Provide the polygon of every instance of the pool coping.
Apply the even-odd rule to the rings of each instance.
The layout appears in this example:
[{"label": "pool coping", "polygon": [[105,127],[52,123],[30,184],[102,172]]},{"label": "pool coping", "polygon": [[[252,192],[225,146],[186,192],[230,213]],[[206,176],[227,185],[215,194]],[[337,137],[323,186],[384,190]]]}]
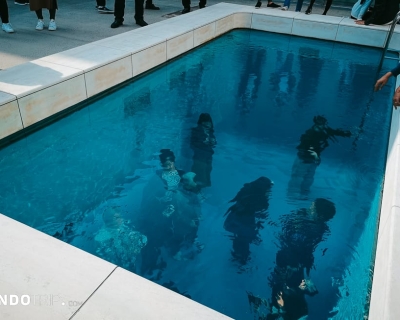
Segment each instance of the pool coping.
[{"label": "pool coping", "polygon": [[[350,18],[313,15],[269,9],[257,9],[249,6],[221,3],[188,14],[166,20],[138,29],[16,66],[2,71],[0,75],[0,140],[27,130],[32,126],[108,89],[143,73],[209,41],[233,29],[244,28],[382,48],[389,26],[358,26]],[[223,315],[152,283],[107,262],[53,238],[4,216],[0,214],[1,241],[12,245],[12,250],[1,253],[1,260],[13,262],[0,263],[0,272],[5,280],[0,280],[0,286],[7,294],[32,295],[57,295],[65,301],[78,303],[67,307],[59,303],[49,308],[29,308],[19,305],[0,308],[0,317],[7,314],[26,316],[38,312],[43,319],[51,314],[51,319],[63,319],[67,316],[76,319],[89,319],[84,314],[96,314],[97,318],[112,319],[121,311],[141,314],[149,319],[155,319],[169,311],[177,319],[229,319]],[[400,316],[400,307],[393,303],[396,291],[400,288],[400,283],[395,271],[400,246],[396,240],[396,228],[400,223],[397,218],[400,212],[399,181],[397,171],[400,167],[398,130],[400,125],[398,111],[393,111],[377,246],[369,319],[396,318]],[[30,253],[35,250],[44,250],[42,254],[50,252],[56,257],[70,261],[70,267],[53,269],[58,262],[42,261]],[[400,29],[397,25],[389,48],[400,51]],[[62,278],[84,284],[78,296],[69,291],[70,287]],[[93,274],[88,270],[81,272],[81,260],[100,271]],[[149,295],[144,300],[132,288],[136,284]],[[22,266],[20,252],[25,252],[29,259],[29,264]],[[121,297],[117,288],[122,288],[125,296]],[[127,297],[136,302],[127,305]],[[153,303],[149,297],[157,297],[157,303]],[[63,289],[57,294],[57,284]],[[4,232],[7,228],[18,232]]]}]

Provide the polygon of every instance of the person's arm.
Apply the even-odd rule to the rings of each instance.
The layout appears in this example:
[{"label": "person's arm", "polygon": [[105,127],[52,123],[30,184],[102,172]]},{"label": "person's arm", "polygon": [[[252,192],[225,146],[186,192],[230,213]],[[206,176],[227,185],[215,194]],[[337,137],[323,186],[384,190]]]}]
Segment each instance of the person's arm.
[{"label": "person's arm", "polygon": [[400,106],[400,87],[398,87],[395,92],[394,96],[393,97],[393,105],[396,110],[397,110],[397,107]]},{"label": "person's arm", "polygon": [[339,128],[340,129],[334,129],[329,127],[326,129],[329,136],[337,136],[346,137],[350,137],[352,133],[348,130],[344,130]]},{"label": "person's arm", "polygon": [[400,73],[400,63],[397,67],[388,72],[383,76],[379,79],[377,81],[374,88],[376,92],[377,91],[382,89],[382,88],[387,82],[391,76],[397,77]]}]

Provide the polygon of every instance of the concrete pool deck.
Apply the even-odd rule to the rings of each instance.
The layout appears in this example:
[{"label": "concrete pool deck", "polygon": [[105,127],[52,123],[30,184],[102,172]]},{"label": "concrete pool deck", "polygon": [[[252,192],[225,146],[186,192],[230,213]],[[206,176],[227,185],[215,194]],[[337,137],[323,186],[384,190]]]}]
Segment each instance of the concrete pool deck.
[{"label": "concrete pool deck", "polygon": [[[246,28],[377,47],[382,47],[389,26],[364,27],[355,25],[353,20],[343,17],[312,15],[264,8],[257,10],[250,6],[221,3],[186,15],[164,20],[144,28],[139,28],[64,51],[11,67],[0,72],[0,138],[4,138],[27,128],[70,107],[196,47],[235,28]],[[111,264],[4,216],[0,215],[1,240],[3,244],[0,267],[0,295],[14,295],[20,299],[30,297],[30,305],[0,306],[0,319],[124,319],[133,315],[140,319],[160,319],[160,314],[166,319],[227,319],[227,317]],[[397,319],[400,315],[400,307],[393,303],[400,285],[396,271],[399,247],[395,231],[400,223],[397,218],[399,207],[397,194],[400,190],[397,172],[400,165],[398,132],[399,116],[394,110],[392,123],[381,217],[370,314],[369,319]],[[396,28],[391,47],[400,50],[400,30]],[[107,19],[111,23],[113,17],[109,15]],[[2,41],[5,36],[17,36],[2,34]]]},{"label": "concrete pool deck", "polygon": [[[29,11],[29,6],[14,5],[14,1],[8,0],[10,21],[15,30],[15,34],[0,33],[0,70],[5,69],[33,60],[116,35],[140,28],[136,25],[133,17],[134,13],[134,1],[126,1],[125,17],[124,26],[112,30],[110,26],[114,19],[114,14],[99,14],[95,9],[96,0],[70,0],[60,3],[56,18],[58,30],[54,32],[44,31],[40,32],[35,30],[36,22],[36,17],[34,13]],[[182,10],[181,1],[154,0],[155,5],[160,6],[160,10],[145,10],[144,15],[146,21],[150,24],[170,19],[177,12]],[[349,17],[351,8],[340,8],[334,4],[328,12],[328,16]],[[231,0],[225,2],[251,6],[255,6],[256,0]],[[313,14],[320,15],[323,10],[322,2],[318,1],[314,5]],[[220,2],[219,0],[208,0],[207,6],[211,6]],[[109,0],[106,5],[112,9],[115,2]],[[304,12],[309,1],[306,0],[302,7]],[[44,12],[44,20],[48,23],[48,13]],[[198,0],[193,0],[192,8],[198,5]],[[288,10],[295,11],[295,1]],[[277,3],[283,4],[283,0],[276,0]],[[266,0],[261,8],[266,8]]]}]

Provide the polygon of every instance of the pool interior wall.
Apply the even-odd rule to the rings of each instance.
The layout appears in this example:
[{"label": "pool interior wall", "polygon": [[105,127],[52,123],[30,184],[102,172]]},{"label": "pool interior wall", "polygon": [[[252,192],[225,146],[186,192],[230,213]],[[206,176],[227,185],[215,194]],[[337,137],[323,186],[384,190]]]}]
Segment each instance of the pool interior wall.
[{"label": "pool interior wall", "polygon": [[[297,22],[297,21],[295,21],[295,19],[293,19],[293,16],[291,17],[290,15],[289,16],[285,16],[285,15],[280,17],[284,17],[282,19],[279,20],[292,20],[292,23]],[[280,16],[280,13],[278,13],[276,14],[276,13],[273,13],[275,16],[272,17],[272,18],[276,18],[276,16]],[[21,100],[21,102],[25,102],[23,101],[24,99],[20,99],[17,101],[20,102],[20,100]],[[7,220],[7,223],[11,223]],[[378,31],[381,29],[377,28]],[[0,80],[3,80],[3,78],[0,79]],[[8,96],[6,98],[10,98]],[[357,31],[357,30],[354,30],[354,31]],[[27,92],[26,90],[25,92]],[[378,246],[380,245],[378,244]],[[34,263],[34,262],[31,262]],[[43,311],[43,308],[42,311]],[[31,106],[32,107],[32,105]],[[269,13],[269,12],[268,12]],[[333,24],[333,23],[332,23]],[[336,26],[337,27],[337,26]],[[364,32],[364,31],[363,32]],[[357,41],[357,40],[356,41]],[[7,78],[7,77],[6,77]],[[4,82],[3,82],[4,83]],[[26,86],[25,87],[26,87]],[[26,89],[26,88],[25,89]],[[32,89],[31,89],[32,90]],[[7,90],[6,90],[7,91]],[[34,105],[34,104],[33,104]],[[14,309],[15,310],[15,309]]]},{"label": "pool interior wall", "polygon": [[[153,172],[150,159],[157,165],[158,161],[152,154],[162,148],[173,148],[180,168],[186,168],[191,161],[184,138],[200,112],[210,112],[213,116],[218,144],[213,163],[213,188],[206,193],[212,195],[212,202],[206,201],[198,235],[206,238],[205,251],[197,260],[205,255],[211,256],[215,271],[219,264],[207,235],[202,232],[202,227],[220,233],[225,206],[242,183],[264,174],[275,181],[273,196],[269,209],[271,220],[277,220],[284,211],[290,212],[293,208],[283,200],[274,205],[285,192],[285,174],[279,175],[273,172],[287,172],[292,166],[292,154],[300,135],[316,113],[323,113],[334,127],[354,128],[354,116],[361,117],[368,102],[373,79],[369,77],[370,69],[379,58],[379,52],[369,49],[362,50],[354,62],[352,46],[300,38],[283,35],[269,34],[266,42],[265,33],[239,30],[218,39],[210,46],[201,48],[130,84],[106,96],[53,125],[31,135],[8,150],[10,157],[4,157],[2,176],[11,183],[2,192],[7,203],[0,202],[3,212],[19,212],[18,220],[132,271],[129,259],[119,258],[98,245],[100,238],[106,236],[102,216],[120,212],[126,221],[134,219],[134,212],[139,212],[144,182]],[[312,196],[335,199],[338,212],[336,220],[340,219],[339,208],[344,205],[328,186],[334,184],[336,190],[342,190],[342,184],[349,183],[343,177],[343,172],[352,176],[354,168],[342,167],[343,158],[351,158],[358,163],[350,140],[333,143],[324,153],[323,179],[315,179]],[[364,152],[366,142],[385,131],[389,120],[376,111],[376,102],[369,111],[377,115],[372,120],[368,118],[362,136],[357,145],[364,162],[364,170],[378,174],[378,182],[383,173],[384,154],[373,160],[375,170],[367,169],[367,159],[378,153],[380,144],[368,144],[368,152]],[[171,272],[169,277],[161,278],[158,283],[167,283],[172,279],[177,287],[199,301],[233,317],[244,319],[245,315],[228,307],[224,298],[217,303],[198,294],[192,294],[197,290]],[[310,311],[327,299],[326,278],[320,272],[326,268],[318,255],[318,269],[312,273],[313,280],[318,281],[320,294],[311,300]],[[355,224],[351,218],[346,219],[347,226],[353,226],[353,238],[345,244],[352,248],[362,230],[362,222],[366,213],[364,207],[350,209],[345,204],[345,210],[359,216]],[[332,259],[331,247],[338,251],[341,246],[337,238],[348,238],[348,232],[339,222],[330,224],[332,234],[324,244],[330,248],[327,258]],[[226,181],[226,157],[237,166],[242,168],[244,176],[236,172],[228,187],[221,182]],[[265,277],[252,270],[252,277],[246,280],[248,290],[265,294],[267,283],[259,282],[260,287],[256,289],[251,281]],[[219,296],[228,296],[238,310],[247,310],[247,300],[223,291]],[[235,64],[240,64],[239,72],[228,75],[223,83],[217,82],[215,76]],[[265,252],[252,247],[253,255],[275,257],[274,249],[265,245]],[[247,271],[253,268],[268,269],[263,259],[253,259],[252,263],[242,269]],[[236,283],[246,275],[234,278],[236,269],[227,265],[224,278],[232,278],[231,283]],[[264,243],[272,243],[269,234],[275,228],[266,227],[262,233]],[[358,199],[371,198],[371,190],[357,191]],[[221,249],[228,238],[213,236],[211,242],[218,242]],[[357,292],[356,296],[365,301],[367,284],[362,280],[365,289]],[[331,83],[336,83],[343,95],[335,100],[336,86]],[[371,134],[369,127],[377,122],[382,124]],[[11,167],[18,167],[20,174],[16,180]],[[369,268],[371,252],[367,257],[363,270]],[[262,85],[255,89],[251,87],[254,79]],[[240,99],[226,92],[230,89],[239,94]],[[264,97],[277,96],[273,102],[268,103]],[[352,82],[357,82],[356,91],[347,85]],[[342,277],[339,271],[334,274],[338,283]],[[229,241],[227,247],[218,256],[230,251]],[[203,284],[208,273],[202,270]],[[364,177],[370,186],[374,179]],[[355,291],[348,287],[352,300]],[[209,215],[216,215],[210,225]],[[342,268],[329,259],[329,264]],[[236,290],[225,284],[231,293]],[[363,244],[371,251],[373,245]],[[315,311],[314,319],[322,316]],[[189,269],[199,269],[195,263]],[[234,51],[235,61],[229,58]],[[237,150],[245,150],[245,157]],[[363,312],[363,303],[357,313]],[[309,206],[306,202],[296,205]],[[105,224],[112,228],[112,221]],[[211,293],[203,290],[209,298]],[[329,78],[329,87],[324,86]],[[21,202],[21,198],[31,199]],[[89,241],[93,237],[99,241]]]}]

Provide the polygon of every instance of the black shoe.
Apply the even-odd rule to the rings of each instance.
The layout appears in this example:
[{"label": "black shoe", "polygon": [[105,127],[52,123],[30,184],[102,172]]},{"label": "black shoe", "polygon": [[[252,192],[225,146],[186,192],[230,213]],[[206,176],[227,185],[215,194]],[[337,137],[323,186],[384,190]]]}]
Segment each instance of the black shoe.
[{"label": "black shoe", "polygon": [[258,1],[255,6],[256,9],[257,7],[257,9],[261,7],[262,3],[261,1]]},{"label": "black shoe", "polygon": [[306,9],[305,14],[309,15],[310,13],[311,15],[312,9],[311,8],[307,8],[307,11]]},{"label": "black shoe", "polygon": [[111,28],[117,28],[121,26],[122,24],[123,26],[123,20],[119,19],[115,19],[113,23],[111,24]]},{"label": "black shoe", "polygon": [[142,19],[143,20],[136,20],[136,24],[142,27],[149,25]]},{"label": "black shoe", "polygon": [[184,8],[181,13],[181,14],[185,14],[190,12],[191,8],[190,10],[190,7],[186,8]]},{"label": "black shoe", "polygon": [[103,6],[98,6],[97,9],[99,13],[107,14],[111,14],[114,13],[114,10],[112,10],[104,6],[102,7]]},{"label": "black shoe", "polygon": [[160,10],[160,8],[156,6],[152,3],[151,4],[147,4],[145,5],[145,9],[154,10]]},{"label": "black shoe", "polygon": [[270,3],[269,4],[268,2],[267,7],[273,8],[277,8],[281,7],[281,6],[272,2]]},{"label": "black shoe", "polygon": [[206,4],[204,3],[199,3],[199,8],[201,9],[206,7]]}]

